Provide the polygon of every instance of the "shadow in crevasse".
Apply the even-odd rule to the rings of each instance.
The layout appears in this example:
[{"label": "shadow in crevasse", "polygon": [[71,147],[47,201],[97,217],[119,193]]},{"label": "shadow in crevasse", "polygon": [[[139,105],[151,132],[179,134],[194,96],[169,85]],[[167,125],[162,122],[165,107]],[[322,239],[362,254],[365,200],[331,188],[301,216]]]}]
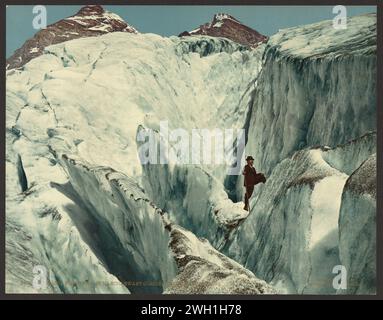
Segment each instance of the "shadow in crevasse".
[{"label": "shadow in crevasse", "polygon": [[[96,214],[91,213],[96,211],[90,203],[84,201],[69,182],[62,184],[51,182],[51,186],[56,189],[75,203],[69,204],[64,207],[76,227],[79,231],[82,238],[89,246],[97,257],[103,264],[109,273],[114,275],[133,293],[162,293],[163,289],[161,285],[152,285],[159,283],[159,279],[154,275],[144,274],[137,269],[134,265],[134,259],[132,253],[124,248],[114,231],[106,220]],[[151,285],[144,285],[146,282]]]}]

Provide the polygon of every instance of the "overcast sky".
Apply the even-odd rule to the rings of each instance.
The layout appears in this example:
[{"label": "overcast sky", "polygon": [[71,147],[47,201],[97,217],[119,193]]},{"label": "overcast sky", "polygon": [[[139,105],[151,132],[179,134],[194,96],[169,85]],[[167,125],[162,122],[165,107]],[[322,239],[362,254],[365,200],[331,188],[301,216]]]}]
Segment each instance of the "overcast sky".
[{"label": "overcast sky", "polygon": [[[193,29],[206,22],[210,21],[215,13],[222,12],[230,14],[245,24],[266,35],[271,35],[283,28],[305,24],[333,18],[332,6],[211,6],[130,6],[116,6],[108,5],[104,8],[118,14],[127,22],[143,33],[155,33],[166,36],[177,35],[183,31]],[[37,31],[32,28],[32,22],[34,15],[32,11],[33,6],[19,5],[8,5],[6,19],[6,56],[8,57]],[[56,5],[47,5],[47,19],[49,24],[76,13],[82,6]],[[376,6],[347,6],[347,15],[352,16],[364,13],[376,12]]]}]

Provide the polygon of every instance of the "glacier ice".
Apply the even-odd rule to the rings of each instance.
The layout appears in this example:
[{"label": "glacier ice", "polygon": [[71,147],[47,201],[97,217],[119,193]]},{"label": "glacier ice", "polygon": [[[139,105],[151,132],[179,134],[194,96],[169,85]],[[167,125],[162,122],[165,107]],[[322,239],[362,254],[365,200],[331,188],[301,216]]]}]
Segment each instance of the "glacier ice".
[{"label": "glacier ice", "polygon": [[[79,293],[138,293],[142,292],[191,293],[340,293],[332,285],[332,267],[341,263],[347,267],[350,286],[347,293],[374,293],[374,248],[375,204],[373,179],[376,175],[373,156],[376,152],[376,14],[349,18],[347,30],[335,31],[330,21],[282,30],[256,49],[251,50],[226,39],[203,36],[165,38],[154,34],[112,33],[93,38],[76,39],[45,48],[44,53],[21,68],[7,71],[7,88],[6,118],[7,292],[36,292],[31,286],[33,265],[48,266],[50,276],[46,292]],[[253,154],[257,171],[266,172],[267,184],[257,186],[251,201],[251,213],[243,210],[241,201],[243,185],[241,177],[227,176],[227,166],[191,165],[141,165],[138,152],[137,131],[149,129],[158,132],[161,120],[167,120],[171,129],[183,128],[189,132],[195,128],[230,128],[246,130],[246,154]]]},{"label": "glacier ice", "polygon": [[[105,244],[110,240],[103,237],[103,252],[114,251],[107,263],[109,267],[113,263],[118,268],[111,268],[113,273],[120,273],[119,277],[133,293],[142,292],[188,293],[227,293],[250,294],[273,293],[274,289],[265,282],[256,278],[252,273],[214,249],[207,240],[197,238],[194,234],[172,223],[168,218],[167,213],[155,206],[133,179],[110,168],[98,166],[94,167],[64,155],[64,161],[68,171],[70,182],[95,219],[100,221],[102,228],[110,228],[118,239],[119,247],[109,247]],[[131,283],[142,283],[139,287]]]},{"label": "glacier ice", "polygon": [[[331,21],[283,30],[271,37],[265,50],[263,67],[259,76],[250,117],[246,153],[254,156],[256,169],[269,175],[266,185],[256,187],[249,216],[238,229],[232,240],[227,242],[225,252],[264,279],[286,292],[309,293],[337,293],[332,284],[332,268],[340,263],[338,219],[345,197],[342,192],[346,180],[376,149],[376,15],[364,15],[348,19],[349,24],[346,31],[340,33],[332,28]],[[237,180],[237,197],[242,195],[242,179]],[[363,245],[357,246],[354,252],[364,252]],[[364,259],[360,256],[354,264],[364,264]],[[373,269],[374,263],[371,259],[367,262],[368,268]],[[359,271],[354,271],[356,277],[360,277]],[[371,280],[368,285],[373,288],[374,284]]]},{"label": "glacier ice", "polygon": [[270,38],[265,53],[265,62],[258,80],[258,89],[255,95],[252,111],[253,116],[250,121],[248,137],[247,153],[254,155],[255,160],[254,165],[258,170],[269,173],[278,162],[298,150],[308,146],[324,145],[332,147],[361,136],[367,132],[376,130],[376,15],[364,15],[348,19],[348,29],[340,32],[332,28],[332,21],[326,21],[316,24],[282,30]]},{"label": "glacier ice", "polygon": [[285,159],[276,166],[264,186],[259,187],[260,191],[251,199],[250,204],[251,211],[248,217],[235,232],[226,244],[223,252],[234,258],[263,279],[288,292],[303,293],[321,292],[326,293],[331,292],[332,286],[331,270],[334,265],[338,264],[337,222],[342,188],[348,176],[329,166],[323,159],[319,149],[297,151],[291,158]]},{"label": "glacier ice", "polygon": [[[169,162],[163,165],[143,164],[143,179],[144,188],[152,200],[160,207],[169,213],[172,219],[198,236],[206,238],[215,246],[219,248],[224,241],[229,235],[231,231],[235,227],[248,216],[248,212],[243,209],[245,203],[241,202],[234,203],[225,191],[223,182],[209,171],[204,165],[180,165]],[[158,146],[165,143],[164,138],[159,132],[155,132],[153,138]],[[176,151],[169,145],[169,158]],[[138,130],[138,135],[147,129],[141,126]],[[143,143],[138,141],[138,149]]]},{"label": "glacier ice", "polygon": [[[130,254],[128,241],[122,224],[129,218],[120,214],[120,219],[97,214],[90,200],[109,204],[106,196],[95,199],[86,186],[76,185],[76,180],[86,184],[98,179],[76,174],[76,170],[69,171],[61,159],[63,154],[70,154],[98,166],[108,166],[130,176],[138,184],[141,178],[141,166],[138,158],[135,140],[137,127],[142,124],[155,129],[161,119],[166,119],[172,127],[194,128],[226,125],[241,128],[253,87],[253,81],[260,69],[262,50],[243,50],[231,41],[206,37],[183,40],[175,37],[165,38],[152,34],[136,35],[113,33],[99,37],[74,40],[47,47],[42,55],[24,66],[7,72],[7,191],[7,221],[20,227],[25,233],[32,232],[37,244],[31,245],[33,252],[25,270],[20,270],[21,277],[31,278],[34,261],[46,266],[60,284],[51,288],[51,292],[129,292],[124,285],[129,280],[140,281],[144,274],[147,280],[157,276],[166,284],[174,274],[172,267],[158,269],[157,251],[150,251],[142,238],[142,247]],[[131,291],[162,292],[163,283],[159,285],[141,288],[127,284]],[[8,292],[16,290],[18,282],[9,278]],[[141,254],[152,256],[153,261],[146,266]],[[12,241],[12,232],[8,231],[9,248],[17,247]],[[70,258],[74,252],[81,252],[79,260]],[[17,176],[25,176],[27,184],[18,182]],[[72,234],[69,247],[63,245],[67,240],[67,234]],[[77,179],[68,183],[70,173],[75,174]],[[164,250],[169,239],[164,235],[162,241]],[[231,117],[233,105],[237,110],[235,117]],[[27,282],[17,290],[26,291]],[[52,238],[55,233],[61,234],[56,240]],[[51,219],[51,212],[60,219]],[[92,274],[95,264],[99,270]],[[151,250],[158,250],[159,246],[152,246]],[[132,268],[125,268],[128,260]],[[76,279],[69,281],[76,271]],[[137,205],[136,210],[146,210]],[[19,261],[17,251],[14,261]],[[15,264],[11,262],[8,273]],[[39,260],[42,255],[50,258]]]}]

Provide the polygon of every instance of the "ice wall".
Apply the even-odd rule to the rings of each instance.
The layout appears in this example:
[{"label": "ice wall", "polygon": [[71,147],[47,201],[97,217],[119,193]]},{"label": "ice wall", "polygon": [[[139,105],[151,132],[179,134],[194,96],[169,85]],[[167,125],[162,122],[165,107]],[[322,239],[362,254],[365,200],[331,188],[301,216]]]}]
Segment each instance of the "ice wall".
[{"label": "ice wall", "polygon": [[[166,212],[154,206],[134,180],[110,168],[102,167],[93,167],[74,159],[64,156],[64,161],[68,171],[70,182],[95,219],[102,224],[99,231],[104,244],[99,249],[107,256],[109,250],[118,251],[106,258],[106,262],[110,268],[112,273],[117,273],[120,279],[134,292],[169,293],[177,294],[184,293],[194,294],[211,293],[266,294],[275,292],[273,288],[264,281],[257,279],[252,273],[214,249],[207,240],[196,237],[193,233],[182,228],[171,222]],[[118,239],[119,247],[108,246],[109,239],[105,235],[104,228],[109,228],[114,236]],[[136,288],[131,282],[140,283]]]},{"label": "ice wall", "polygon": [[[144,187],[148,195],[154,202],[158,206],[170,214],[170,218],[175,222],[191,231],[197,235],[208,239],[215,247],[219,248],[234,227],[247,217],[248,212],[243,210],[244,202],[233,203],[229,198],[225,191],[223,183],[201,165],[184,165],[175,163],[170,159],[176,159],[176,150],[164,138],[159,132],[154,132],[142,126],[138,129],[137,136],[144,136],[146,132],[150,132],[153,143],[156,147],[156,151],[160,159],[160,149],[166,145],[168,149],[168,156],[163,159],[167,161],[167,164],[146,163],[142,165],[143,171],[142,179]],[[147,150],[143,148],[148,142],[143,142],[140,137],[137,142],[137,149]],[[143,161],[150,160],[143,157]]]},{"label": "ice wall", "polygon": [[[338,218],[341,205],[343,187],[347,179],[376,149],[376,14],[368,14],[348,19],[347,29],[342,31],[334,29],[330,21],[282,30],[270,38],[264,56],[264,65],[259,76],[250,117],[246,153],[254,156],[256,169],[267,174],[268,179],[265,185],[257,186],[251,204],[252,209],[249,215],[228,242],[224,252],[243,264],[260,277],[287,292],[310,293],[337,293],[332,284],[332,268],[340,262],[338,236]],[[237,182],[237,197],[242,198],[243,182],[240,177]],[[353,271],[358,286],[362,286],[360,270]],[[363,248],[354,248],[355,252],[363,252]],[[362,228],[368,228],[372,223],[365,223]],[[373,263],[368,262],[368,268],[372,268]],[[342,207],[346,197],[343,193]],[[374,287],[370,281],[370,291]]]},{"label": "ice wall", "polygon": [[107,167],[92,167],[78,160],[64,156],[64,161],[71,184],[90,212],[94,220],[98,222],[100,232],[103,236],[102,247],[99,248],[105,256],[106,262],[112,273],[119,277],[132,292],[154,292],[161,293],[176,273],[175,263],[168,249],[169,235],[165,228],[161,211],[153,205],[134,180]]},{"label": "ice wall", "polygon": [[322,157],[322,151],[318,149],[298,151],[291,157],[284,160],[276,166],[265,185],[259,187],[260,191],[250,202],[251,211],[248,217],[232,235],[223,251],[251,270],[261,278],[273,283],[276,287],[285,292],[306,293],[320,292],[325,293],[336,293],[332,286],[331,278],[332,267],[339,262],[337,250],[337,225],[342,187],[348,177],[327,164]]},{"label": "ice wall", "polygon": [[249,131],[249,137],[246,152],[254,156],[256,168],[269,174],[277,163],[294,152],[305,147],[318,145],[334,147],[363,135],[369,131],[376,131],[376,14],[372,14],[348,18],[347,29],[341,31],[333,28],[332,21],[325,21],[315,24],[281,30],[269,40],[265,53],[264,66],[260,75],[253,105]]},{"label": "ice wall", "polygon": [[202,57],[221,52],[232,53],[236,51],[250,51],[248,47],[232,41],[226,38],[222,38],[206,36],[193,36],[191,37],[173,38],[177,44],[176,50],[180,54],[198,53]]},{"label": "ice wall", "polygon": [[376,154],[373,154],[356,170],[351,174],[346,183],[342,196],[342,202],[339,220],[339,240],[340,262],[345,266],[347,274],[347,279],[346,288],[338,291],[342,294],[376,294],[376,288],[376,214]]},{"label": "ice wall", "polygon": [[[7,201],[6,234],[6,293],[89,293],[129,293],[128,289],[114,276],[103,262],[103,256],[94,250],[98,240],[94,233],[97,229],[93,221],[88,219],[88,212],[77,201],[73,201],[54,188],[48,185],[39,186],[35,185],[24,192],[8,197]],[[82,229],[85,224],[88,230]]]}]

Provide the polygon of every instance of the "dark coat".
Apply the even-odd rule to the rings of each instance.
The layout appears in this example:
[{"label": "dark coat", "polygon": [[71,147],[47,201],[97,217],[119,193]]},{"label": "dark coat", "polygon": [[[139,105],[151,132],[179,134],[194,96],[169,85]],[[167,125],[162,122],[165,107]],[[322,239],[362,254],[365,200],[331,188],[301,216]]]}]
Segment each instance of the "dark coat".
[{"label": "dark coat", "polygon": [[263,182],[264,183],[266,181],[265,176],[261,173],[257,173],[254,167],[248,166],[250,165],[245,165],[243,172],[244,178],[244,186],[250,187],[248,186],[253,186],[261,182]]}]

